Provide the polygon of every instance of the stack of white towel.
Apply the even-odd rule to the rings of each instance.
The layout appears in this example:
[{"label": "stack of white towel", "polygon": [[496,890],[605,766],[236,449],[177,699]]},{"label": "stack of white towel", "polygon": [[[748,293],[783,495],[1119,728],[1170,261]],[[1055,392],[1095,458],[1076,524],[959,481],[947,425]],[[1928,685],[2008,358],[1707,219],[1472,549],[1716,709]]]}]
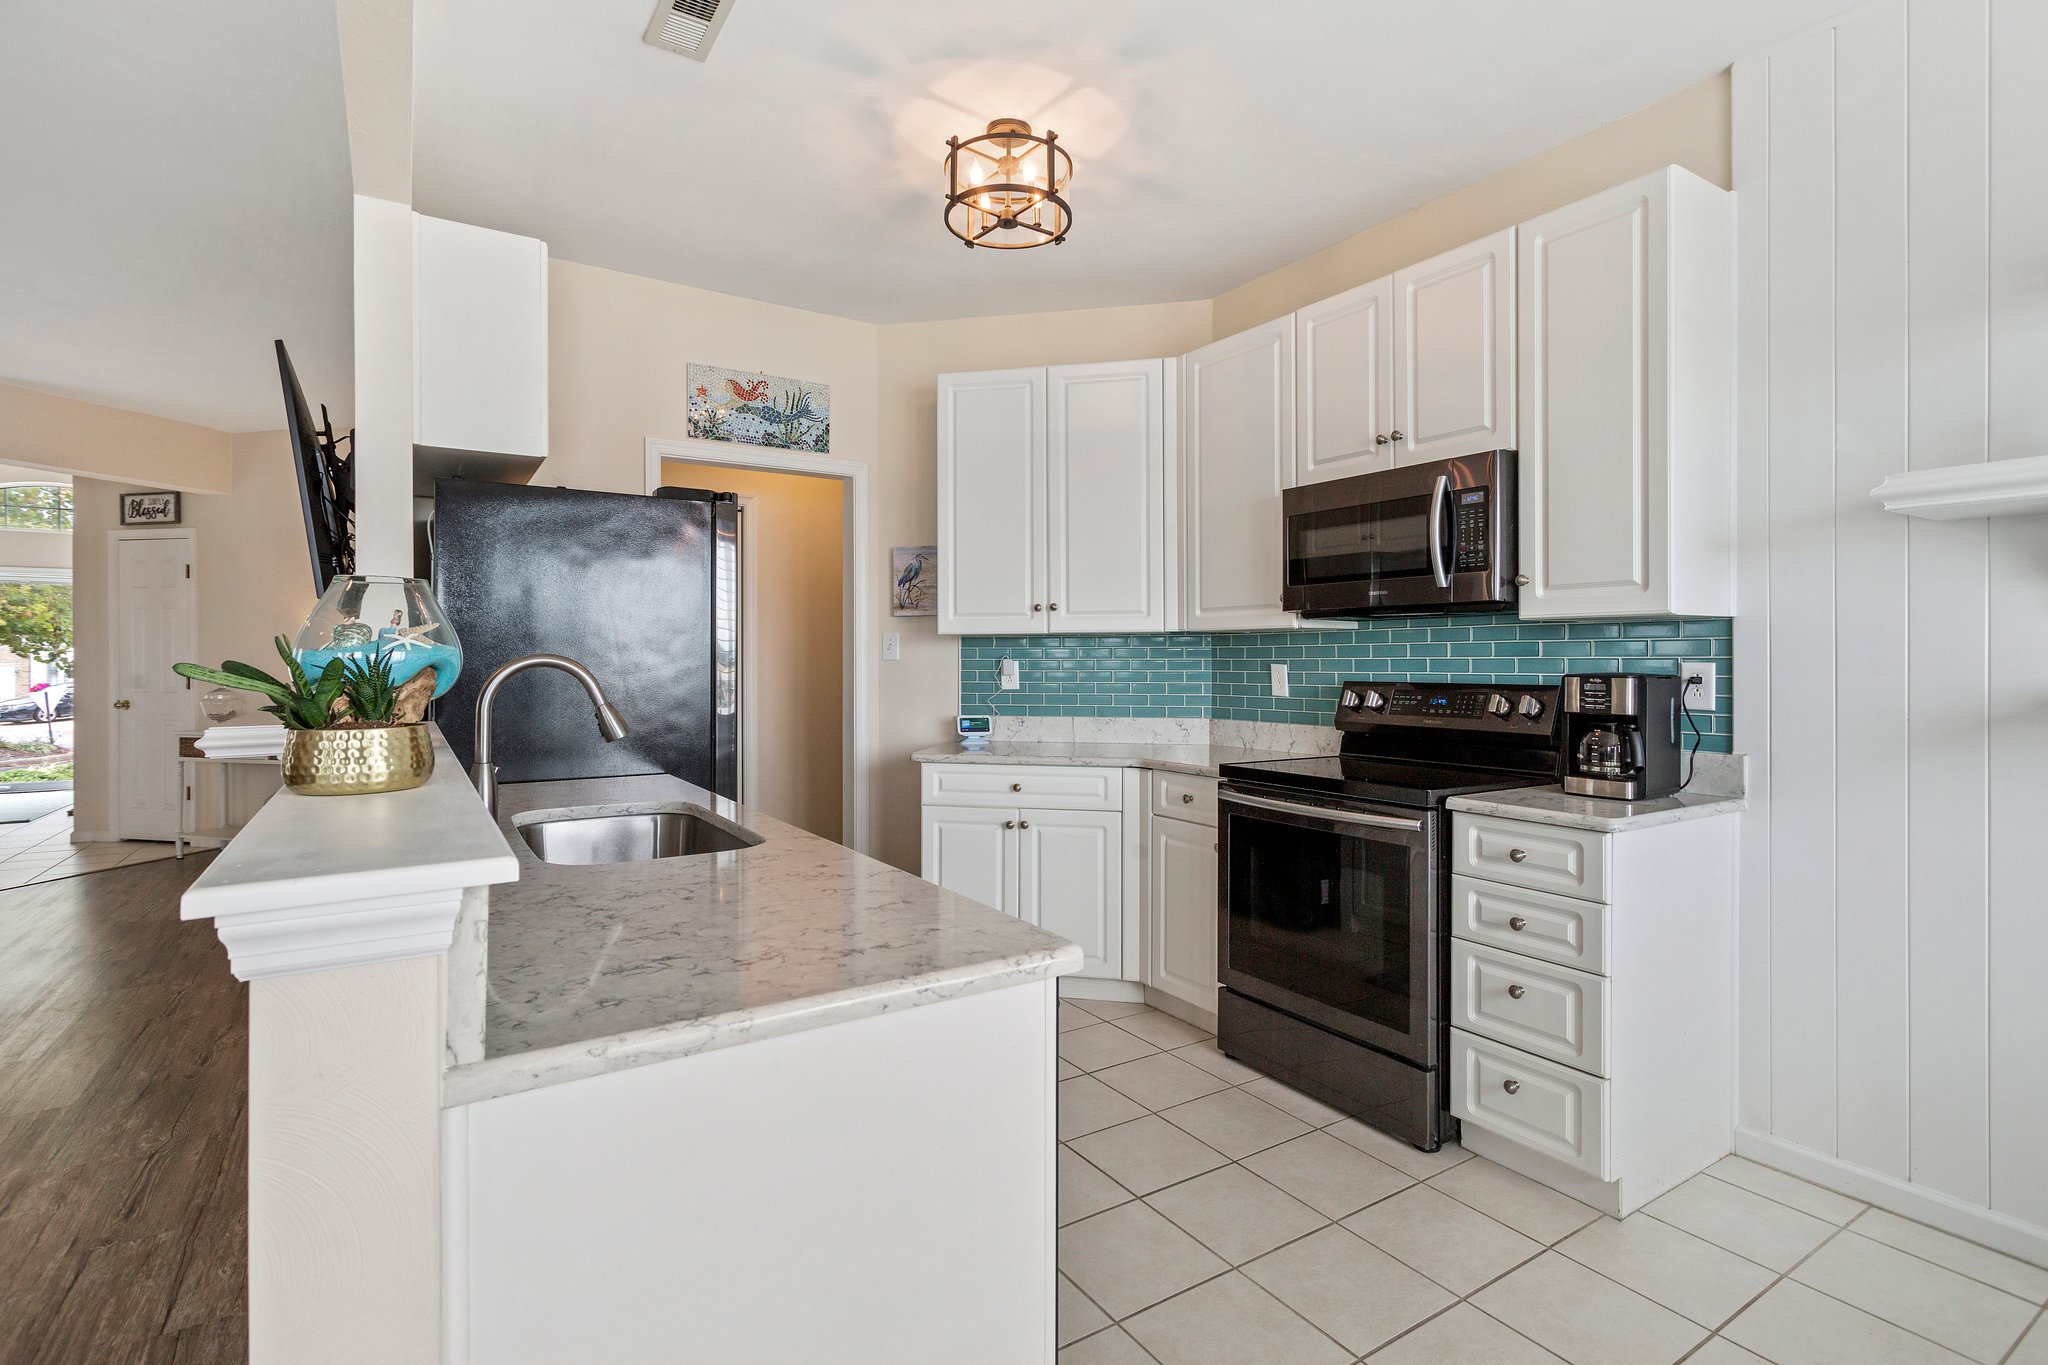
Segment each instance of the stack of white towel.
[{"label": "stack of white towel", "polygon": [[195,742],[197,748],[209,758],[278,758],[282,753],[286,730],[282,724],[219,726],[208,728]]}]

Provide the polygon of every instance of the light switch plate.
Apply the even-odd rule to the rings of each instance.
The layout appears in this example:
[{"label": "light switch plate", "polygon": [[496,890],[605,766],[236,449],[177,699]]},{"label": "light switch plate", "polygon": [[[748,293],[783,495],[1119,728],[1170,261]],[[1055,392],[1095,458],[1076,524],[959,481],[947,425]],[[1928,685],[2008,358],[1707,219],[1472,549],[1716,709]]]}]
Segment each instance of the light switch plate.
[{"label": "light switch plate", "polygon": [[882,657],[883,661],[901,661],[901,638],[899,633],[893,632],[887,632],[883,634]]},{"label": "light switch plate", "polygon": [[1271,696],[1276,697],[1289,697],[1289,664],[1276,662],[1270,665],[1271,679]]},{"label": "light switch plate", "polygon": [[1680,678],[1699,676],[1703,681],[1686,686],[1684,697],[1686,706],[1697,714],[1714,710],[1718,697],[1718,665],[1715,661],[1681,660],[1679,664]]}]

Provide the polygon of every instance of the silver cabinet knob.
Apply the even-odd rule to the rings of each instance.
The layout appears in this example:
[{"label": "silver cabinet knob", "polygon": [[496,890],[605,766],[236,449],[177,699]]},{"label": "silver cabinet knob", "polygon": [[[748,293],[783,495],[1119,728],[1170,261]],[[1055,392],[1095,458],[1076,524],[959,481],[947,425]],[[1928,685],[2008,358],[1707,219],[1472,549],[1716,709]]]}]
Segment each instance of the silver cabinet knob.
[{"label": "silver cabinet knob", "polygon": [[114,709],[123,710],[131,709],[132,703],[128,700],[124,699],[115,701],[112,705]]},{"label": "silver cabinet knob", "polygon": [[1004,823],[1004,829],[1015,829],[1017,826],[1017,822],[1013,820],[1006,820]]},{"label": "silver cabinet knob", "polygon": [[1017,827],[1021,830],[1030,829],[1030,824],[1028,820],[1020,820]]},{"label": "silver cabinet knob", "polygon": [[1019,793],[1023,791],[1023,783],[1013,782],[1010,788],[1013,793]]},{"label": "silver cabinet knob", "polygon": [[1390,437],[1384,434],[1379,434],[1375,436],[1375,444],[1379,446],[1383,446],[1390,443]]},{"label": "silver cabinet knob", "polygon": [[1060,609],[1057,602],[1049,603],[1049,611],[1056,612]]},{"label": "silver cabinet knob", "polygon": [[1519,864],[1527,860],[1528,854],[1526,851],[1520,848],[1510,848],[1508,855],[1511,861]]},{"label": "silver cabinet knob", "polygon": [[1181,798],[1183,804],[1191,804],[1195,799],[1193,793],[1182,793]]},{"label": "silver cabinet knob", "polygon": [[1507,992],[1511,999],[1522,999],[1526,992],[1525,987],[1518,983],[1508,985]]},{"label": "silver cabinet knob", "polygon": [[1034,603],[1032,606],[1033,613],[1037,613],[1043,610],[1043,605],[1040,603]]},{"label": "silver cabinet knob", "polygon": [[1513,582],[1518,586],[1527,586],[1533,581],[1529,575],[1525,574],[1517,574]]},{"label": "silver cabinet knob", "polygon": [[1503,1090],[1509,1094],[1517,1094],[1521,1086],[1521,1081],[1511,1078],[1503,1079],[1502,1086]]},{"label": "silver cabinet knob", "polygon": [[1520,916],[1512,916],[1508,921],[1508,926],[1512,932],[1521,932],[1526,929],[1527,922],[1525,918]]},{"label": "silver cabinet knob", "polygon": [[1404,433],[1398,430],[1395,430],[1390,433],[1390,439],[1397,442],[1405,439]]}]

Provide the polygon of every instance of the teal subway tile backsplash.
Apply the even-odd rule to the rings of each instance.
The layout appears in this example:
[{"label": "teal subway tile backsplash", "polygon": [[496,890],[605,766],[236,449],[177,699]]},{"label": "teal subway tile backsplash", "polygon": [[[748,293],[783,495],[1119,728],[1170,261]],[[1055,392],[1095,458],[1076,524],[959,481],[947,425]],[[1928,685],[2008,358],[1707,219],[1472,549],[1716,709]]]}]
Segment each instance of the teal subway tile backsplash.
[{"label": "teal subway tile backsplash", "polygon": [[[1553,684],[1567,672],[1673,672],[1679,658],[1710,658],[1720,663],[1717,705],[1696,715],[1705,751],[1730,751],[1732,738],[1732,631],[1729,619],[1676,622],[1664,620],[1526,624],[1512,619],[1441,616],[1392,618],[1350,629],[1245,633],[1108,636],[964,637],[961,642],[960,709],[1014,716],[1169,717],[1329,725],[1341,685],[1352,679]],[[1005,656],[1019,660],[1021,689],[1010,693],[996,690],[997,665]],[[1270,696],[1270,666],[1289,664],[1290,697]]]}]

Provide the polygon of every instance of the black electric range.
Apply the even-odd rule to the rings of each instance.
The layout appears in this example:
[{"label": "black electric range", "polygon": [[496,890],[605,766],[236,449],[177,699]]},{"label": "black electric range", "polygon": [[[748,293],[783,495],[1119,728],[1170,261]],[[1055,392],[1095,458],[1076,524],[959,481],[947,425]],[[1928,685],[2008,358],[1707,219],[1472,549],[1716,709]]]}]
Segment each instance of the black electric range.
[{"label": "black electric range", "polygon": [[1443,804],[1449,797],[1555,782],[1560,762],[1556,686],[1347,682],[1335,712],[1341,750],[1334,755],[1224,765],[1219,793],[1219,1045],[1222,1050],[1337,1108],[1429,1151],[1453,1134],[1444,1069],[1448,1053],[1449,827]]}]

